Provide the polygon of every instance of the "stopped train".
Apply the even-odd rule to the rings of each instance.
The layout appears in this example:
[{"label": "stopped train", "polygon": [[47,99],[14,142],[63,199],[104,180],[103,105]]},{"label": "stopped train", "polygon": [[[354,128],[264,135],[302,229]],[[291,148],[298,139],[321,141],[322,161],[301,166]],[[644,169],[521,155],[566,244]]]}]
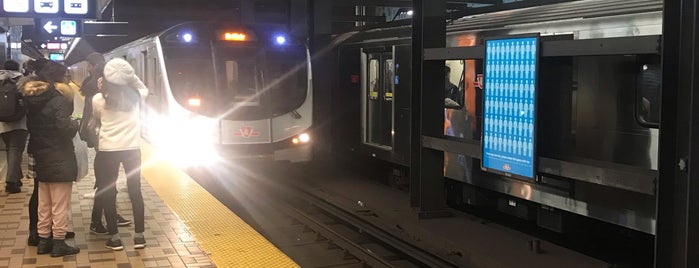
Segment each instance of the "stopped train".
[{"label": "stopped train", "polygon": [[[151,92],[146,99],[143,117],[145,121],[143,135],[166,156],[186,165],[206,164],[215,161],[212,156],[223,158],[261,158],[295,162],[309,161],[311,157],[312,92],[310,55],[307,46],[280,32],[249,27],[231,23],[211,22],[191,22],[178,25],[159,33],[150,35],[117,48],[105,54],[105,59],[120,57],[129,61]],[[86,73],[86,63],[80,63],[70,67],[76,81],[82,81]]]},{"label": "stopped train", "polygon": [[[564,231],[566,215],[581,215],[650,234],[655,234],[655,216],[661,76],[659,43],[662,33],[662,1],[636,0],[619,2],[599,0],[583,0],[458,18],[447,23],[447,47],[474,47],[459,58],[445,61],[449,71],[445,76],[459,96],[445,101],[443,138],[424,139],[422,146],[445,151],[445,183],[450,204],[493,207],[501,211],[536,222],[541,226],[552,230]],[[355,156],[368,165],[380,162],[391,166],[390,175],[406,174],[410,167],[410,135],[411,117],[420,116],[411,112],[411,91],[411,26],[396,26],[347,33],[336,37],[338,67],[332,104],[338,112],[333,131],[339,152]],[[499,101],[502,86],[491,79],[501,72],[498,66],[493,67],[494,73],[487,73],[488,40],[534,35],[538,43],[535,109],[528,103],[508,103],[510,95]],[[532,149],[521,141],[536,138],[533,171],[531,177],[511,176],[507,171],[514,168],[508,164],[502,166],[504,172],[491,172],[481,160],[499,150],[512,155],[531,155]],[[533,129],[520,115],[530,115],[537,121],[533,137],[522,138],[520,134]],[[517,82],[513,88],[520,90],[518,98],[528,91]],[[505,114],[504,118],[488,118],[494,110]],[[527,66],[515,69],[514,75],[519,79],[519,70],[534,71]],[[498,134],[492,139],[482,138],[492,132]],[[488,94],[496,94],[493,102]]]}]

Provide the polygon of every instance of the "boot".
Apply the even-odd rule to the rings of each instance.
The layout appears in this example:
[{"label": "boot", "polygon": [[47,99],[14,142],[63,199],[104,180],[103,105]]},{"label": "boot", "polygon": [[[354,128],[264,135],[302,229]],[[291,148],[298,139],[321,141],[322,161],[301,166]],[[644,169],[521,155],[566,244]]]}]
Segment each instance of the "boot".
[{"label": "boot", "polygon": [[39,241],[37,247],[37,254],[41,255],[42,254],[47,254],[51,252],[53,248],[53,244],[51,239],[39,237]]},{"label": "boot", "polygon": [[37,232],[35,231],[30,231],[29,234],[27,241],[27,244],[30,246],[37,246],[39,242],[39,237]]},{"label": "boot", "polygon": [[80,252],[80,249],[76,247],[72,247],[66,244],[64,240],[54,240],[53,247],[53,248],[50,255],[52,257],[59,257],[67,255],[71,255],[76,254]]}]

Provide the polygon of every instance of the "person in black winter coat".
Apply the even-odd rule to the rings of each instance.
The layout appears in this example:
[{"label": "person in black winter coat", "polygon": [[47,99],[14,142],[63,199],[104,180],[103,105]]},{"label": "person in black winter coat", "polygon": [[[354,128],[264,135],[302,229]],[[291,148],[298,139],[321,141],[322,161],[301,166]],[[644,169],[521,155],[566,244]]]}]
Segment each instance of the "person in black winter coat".
[{"label": "person in black winter coat", "polygon": [[37,249],[37,254],[44,254],[51,253],[51,257],[56,257],[79,253],[79,248],[68,246],[65,242],[65,238],[68,228],[68,214],[73,181],[77,179],[77,163],[72,141],[79,127],[79,123],[70,118],[73,110],[73,104],[65,97],[48,81],[42,81],[35,77],[31,77],[19,86],[24,96],[27,109],[27,127],[30,137],[27,151],[34,156],[36,179],[39,183],[38,190],[38,222],[37,226],[39,238]]}]

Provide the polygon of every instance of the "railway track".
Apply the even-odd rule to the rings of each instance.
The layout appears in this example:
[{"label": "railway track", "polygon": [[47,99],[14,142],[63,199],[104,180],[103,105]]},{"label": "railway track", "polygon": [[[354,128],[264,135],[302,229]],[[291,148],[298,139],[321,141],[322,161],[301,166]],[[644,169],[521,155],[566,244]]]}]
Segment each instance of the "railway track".
[{"label": "railway track", "polygon": [[197,174],[192,176],[233,211],[290,257],[303,267],[457,267],[459,266],[413,245],[367,222],[359,217],[302,190],[284,183],[252,176],[239,176],[234,180],[220,180],[222,174]]}]

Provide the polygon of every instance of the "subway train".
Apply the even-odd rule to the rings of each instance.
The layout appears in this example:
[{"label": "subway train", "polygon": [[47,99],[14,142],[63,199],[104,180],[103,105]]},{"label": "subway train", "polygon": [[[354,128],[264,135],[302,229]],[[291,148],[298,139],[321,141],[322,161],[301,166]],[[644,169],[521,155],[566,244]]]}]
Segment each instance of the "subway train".
[{"label": "subway train", "polygon": [[[565,232],[567,215],[581,216],[649,234],[655,233],[661,74],[660,40],[662,35],[662,1],[644,0],[622,1],[584,0],[467,16],[447,21],[446,47],[472,47],[467,56],[446,61],[445,80],[458,95],[444,102],[444,137],[422,140],[422,146],[444,151],[445,190],[449,204],[487,207],[537,223],[540,227],[559,232]],[[405,178],[410,168],[410,138],[411,118],[418,115],[411,112],[411,100],[412,81],[411,26],[393,26],[345,33],[335,38],[338,67],[332,99],[336,118],[333,130],[338,151],[360,160],[363,165],[389,165],[386,177]],[[539,50],[537,82],[534,174],[529,178],[491,171],[482,162],[485,146],[493,143],[484,139],[485,133],[499,122],[483,119],[495,104],[486,99],[486,92],[494,92],[496,84],[489,84],[485,60],[488,41],[523,36],[536,36]],[[438,92],[443,89],[430,89],[422,92]]]},{"label": "subway train", "polygon": [[[121,57],[130,62],[138,75],[149,89],[150,93],[143,103],[145,107],[142,117],[145,121],[142,135],[164,156],[182,165],[197,166],[215,163],[217,159],[258,159],[297,162],[308,162],[311,158],[312,92],[310,55],[306,44],[293,39],[283,32],[247,27],[238,24],[215,22],[191,22],[181,24],[121,46],[104,54],[106,59]],[[82,62],[70,67],[75,81],[82,81],[86,73],[86,63]]]}]

